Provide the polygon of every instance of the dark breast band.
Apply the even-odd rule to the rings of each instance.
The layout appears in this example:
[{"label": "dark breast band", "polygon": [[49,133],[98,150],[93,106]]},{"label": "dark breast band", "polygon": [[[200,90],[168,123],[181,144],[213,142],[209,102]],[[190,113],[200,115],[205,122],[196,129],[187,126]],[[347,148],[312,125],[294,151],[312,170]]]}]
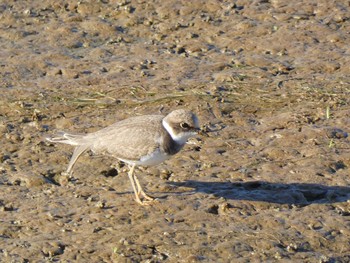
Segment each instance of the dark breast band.
[{"label": "dark breast band", "polygon": [[177,153],[181,150],[184,145],[185,144],[179,144],[175,141],[172,138],[168,132],[164,129],[163,133],[164,137],[162,150],[167,154],[169,155],[173,155]]}]

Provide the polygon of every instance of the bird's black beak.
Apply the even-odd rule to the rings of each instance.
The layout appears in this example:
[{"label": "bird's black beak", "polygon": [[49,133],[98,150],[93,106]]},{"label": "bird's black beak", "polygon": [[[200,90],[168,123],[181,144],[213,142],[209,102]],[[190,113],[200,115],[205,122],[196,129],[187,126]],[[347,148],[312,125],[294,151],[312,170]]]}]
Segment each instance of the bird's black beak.
[{"label": "bird's black beak", "polygon": [[198,135],[209,137],[208,133],[203,129],[199,128],[196,128],[196,131]]}]

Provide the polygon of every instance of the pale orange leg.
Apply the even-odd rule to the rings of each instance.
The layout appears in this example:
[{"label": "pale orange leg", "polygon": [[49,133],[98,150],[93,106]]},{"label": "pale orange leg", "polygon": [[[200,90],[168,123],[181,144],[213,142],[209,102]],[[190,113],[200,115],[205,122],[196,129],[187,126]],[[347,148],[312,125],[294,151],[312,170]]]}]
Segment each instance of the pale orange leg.
[{"label": "pale orange leg", "polygon": [[153,201],[155,198],[145,193],[142,188],[136,175],[134,175],[134,179],[136,183],[138,190],[138,195],[144,197],[145,199],[149,201]]},{"label": "pale orange leg", "polygon": [[[128,167],[130,167],[130,172],[129,170],[128,176],[132,185],[135,196],[135,198],[136,202],[142,205],[149,205],[151,200],[153,200],[153,198],[147,195],[143,190],[136,176],[134,175],[135,165],[133,165]],[[140,195],[146,199],[148,201],[143,201],[140,199]]]}]

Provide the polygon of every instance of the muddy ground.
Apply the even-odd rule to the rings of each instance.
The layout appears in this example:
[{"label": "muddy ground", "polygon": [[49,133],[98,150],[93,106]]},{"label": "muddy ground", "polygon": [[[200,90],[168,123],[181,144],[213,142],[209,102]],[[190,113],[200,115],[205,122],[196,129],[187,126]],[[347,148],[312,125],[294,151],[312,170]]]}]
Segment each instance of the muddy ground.
[{"label": "muddy ground", "polygon": [[[214,1],[104,1],[0,1],[0,143],[0,262],[311,262],[350,262],[350,143],[349,139],[350,43],[350,1],[315,0],[299,1],[260,0]],[[84,154],[79,160],[70,179],[60,174],[66,169],[72,151],[72,147],[48,143],[44,138],[61,130],[80,133],[94,131],[130,116],[159,113],[165,114],[176,108],[187,108],[196,112],[209,137],[196,137],[174,158],[156,167],[136,171],[147,191],[160,199],[151,206],[143,207],[134,202],[126,167],[110,158]]]}]

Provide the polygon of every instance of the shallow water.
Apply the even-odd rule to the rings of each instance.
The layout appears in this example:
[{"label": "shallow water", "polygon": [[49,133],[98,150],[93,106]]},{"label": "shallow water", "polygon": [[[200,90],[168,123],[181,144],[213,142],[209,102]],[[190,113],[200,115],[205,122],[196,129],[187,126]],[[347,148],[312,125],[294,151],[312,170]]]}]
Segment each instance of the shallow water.
[{"label": "shallow water", "polygon": [[[349,33],[349,5],[333,1],[310,1],[288,2],[282,1],[191,1],[141,1],[61,2],[41,1],[0,3],[0,142],[0,210],[0,259],[5,262],[42,262],[50,260],[60,262],[228,262],[252,261],[348,262],[350,252],[349,159]],[[45,136],[61,130],[76,132],[91,132],[130,116],[168,112],[176,108],[187,108],[196,112],[209,137],[197,137],[172,159],[156,167],[136,170],[143,185],[160,200],[150,207],[141,207],[134,202],[126,167],[107,157],[81,156],[70,180],[60,175],[66,168],[73,149],[63,145],[54,146],[44,140]]]}]

